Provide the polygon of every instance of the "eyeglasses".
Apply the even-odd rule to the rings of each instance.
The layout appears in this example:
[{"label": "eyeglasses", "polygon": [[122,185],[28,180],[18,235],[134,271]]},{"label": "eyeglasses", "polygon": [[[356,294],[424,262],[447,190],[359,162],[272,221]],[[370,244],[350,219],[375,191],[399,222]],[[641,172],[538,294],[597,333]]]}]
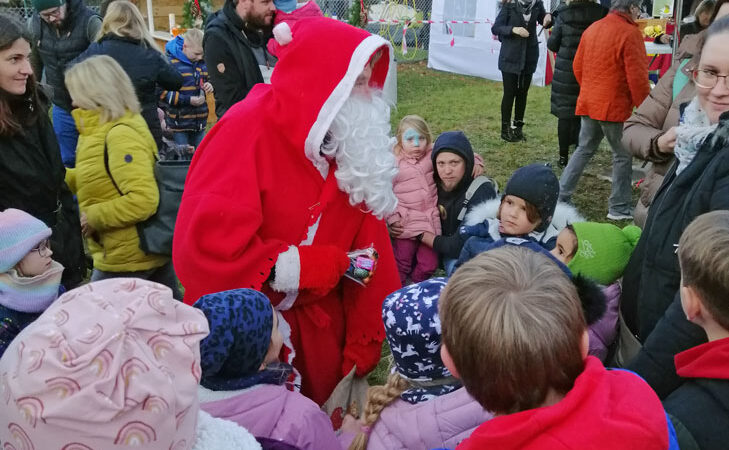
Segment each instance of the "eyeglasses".
[{"label": "eyeglasses", "polygon": [[60,6],[50,10],[45,11],[39,13],[39,16],[46,21],[50,20],[52,18],[59,18],[61,14],[61,8]]},{"label": "eyeglasses", "polygon": [[43,257],[46,252],[50,249],[49,240],[47,239],[42,241],[34,248],[30,250],[33,251],[37,251],[39,255],[39,256]]},{"label": "eyeglasses", "polygon": [[693,70],[693,77],[695,84],[699,87],[707,89],[712,89],[717,85],[719,78],[723,78],[725,85],[729,90],[729,75],[720,75],[715,72],[711,70],[699,69]]}]

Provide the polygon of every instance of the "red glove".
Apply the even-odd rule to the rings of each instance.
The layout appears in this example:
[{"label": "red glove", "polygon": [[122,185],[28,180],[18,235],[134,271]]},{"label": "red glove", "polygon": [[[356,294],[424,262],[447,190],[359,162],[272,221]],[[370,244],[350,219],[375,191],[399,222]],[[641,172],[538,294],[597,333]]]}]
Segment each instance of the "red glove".
[{"label": "red glove", "polygon": [[329,245],[314,245],[312,246],[302,246],[298,247],[300,266],[300,270],[299,289],[308,289],[319,295],[325,295],[329,292],[337,285],[348,268],[350,264],[350,260],[345,251],[335,246]]},{"label": "red glove", "polygon": [[349,344],[345,346],[343,353],[342,376],[347,376],[354,366],[356,366],[356,371],[355,373],[357,377],[364,377],[376,367],[381,359],[382,347],[382,342],[372,341],[366,345],[358,344]]}]

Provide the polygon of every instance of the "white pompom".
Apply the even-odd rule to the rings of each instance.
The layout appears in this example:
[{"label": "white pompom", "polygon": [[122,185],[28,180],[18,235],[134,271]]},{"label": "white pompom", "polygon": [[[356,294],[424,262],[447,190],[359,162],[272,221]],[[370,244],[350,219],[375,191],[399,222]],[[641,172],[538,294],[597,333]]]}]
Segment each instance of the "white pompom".
[{"label": "white pompom", "polygon": [[293,38],[291,29],[286,22],[281,22],[273,28],[273,35],[275,39],[279,45],[284,46],[290,43]]}]

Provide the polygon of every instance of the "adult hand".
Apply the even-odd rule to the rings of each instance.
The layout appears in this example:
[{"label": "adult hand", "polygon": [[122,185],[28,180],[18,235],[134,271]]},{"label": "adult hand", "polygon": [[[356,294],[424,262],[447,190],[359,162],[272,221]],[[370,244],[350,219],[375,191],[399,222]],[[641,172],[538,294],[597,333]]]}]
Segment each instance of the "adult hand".
[{"label": "adult hand", "polygon": [[484,168],[483,166],[475,163],[472,172],[472,177],[475,178],[483,174],[484,172]]},{"label": "adult hand", "polygon": [[424,232],[422,237],[421,242],[422,243],[431,248],[433,247],[434,240],[435,236],[433,233],[429,232]]},{"label": "adult hand", "polygon": [[659,152],[669,154],[673,153],[676,141],[676,126],[672,127],[657,139],[656,144]]},{"label": "adult hand", "polygon": [[198,96],[194,96],[190,98],[190,104],[193,106],[198,106],[202,105],[205,101],[205,97],[202,95]]},{"label": "adult hand", "polygon": [[393,238],[397,238],[403,233],[404,229],[404,228],[400,222],[399,221],[393,223],[389,225],[389,233]]},{"label": "adult hand", "polygon": [[203,89],[204,91],[209,94],[214,92],[214,89],[211,83],[210,82],[206,82],[205,84],[204,82]]},{"label": "adult hand", "polygon": [[552,22],[552,15],[549,13],[547,13],[544,17],[542,24],[544,28],[548,28],[551,26]]},{"label": "adult hand", "polygon": [[80,221],[82,234],[85,237],[90,237],[96,232],[88,223],[87,217],[85,213],[83,212],[82,212],[80,217]]},{"label": "adult hand", "polygon": [[671,40],[671,35],[667,34],[662,34],[658,39],[661,44],[670,44]]},{"label": "adult hand", "polygon": [[512,33],[524,38],[525,38],[529,37],[529,33],[526,28],[522,27],[513,27],[512,29]]}]

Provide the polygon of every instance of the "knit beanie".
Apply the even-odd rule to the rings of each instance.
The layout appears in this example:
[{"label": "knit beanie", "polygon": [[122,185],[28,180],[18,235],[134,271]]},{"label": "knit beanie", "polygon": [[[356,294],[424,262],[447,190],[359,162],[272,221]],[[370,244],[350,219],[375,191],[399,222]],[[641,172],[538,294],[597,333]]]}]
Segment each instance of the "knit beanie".
[{"label": "knit beanie", "polygon": [[33,0],[32,3],[34,8],[39,12],[44,10],[61,6],[65,4],[67,0]]},{"label": "knit beanie", "polygon": [[535,231],[540,232],[546,230],[550,223],[555,210],[559,194],[559,181],[548,164],[542,163],[535,163],[520,168],[515,171],[507,182],[503,195],[510,195],[521,198],[536,207],[540,215],[541,223],[536,227]]},{"label": "knit beanie", "polygon": [[8,272],[12,268],[19,262],[34,248],[42,241],[51,236],[51,229],[46,226],[42,221],[21,210],[11,208],[0,212],[0,273]]},{"label": "knit beanie", "polygon": [[603,285],[611,284],[621,277],[641,234],[641,229],[633,224],[622,229],[612,224],[607,223],[581,222],[572,224],[577,240],[577,251],[572,259],[567,265],[573,273],[578,273],[593,279]]},{"label": "knit beanie", "polygon": [[149,281],[129,278],[118,278],[90,283],[62,295],[38,319],[23,330],[12,342],[0,360],[0,441],[17,449],[107,449],[134,446],[148,450],[190,450],[195,442],[198,419],[198,384],[201,377],[199,343],[208,333],[208,324],[202,312],[173,299],[170,288]]}]

